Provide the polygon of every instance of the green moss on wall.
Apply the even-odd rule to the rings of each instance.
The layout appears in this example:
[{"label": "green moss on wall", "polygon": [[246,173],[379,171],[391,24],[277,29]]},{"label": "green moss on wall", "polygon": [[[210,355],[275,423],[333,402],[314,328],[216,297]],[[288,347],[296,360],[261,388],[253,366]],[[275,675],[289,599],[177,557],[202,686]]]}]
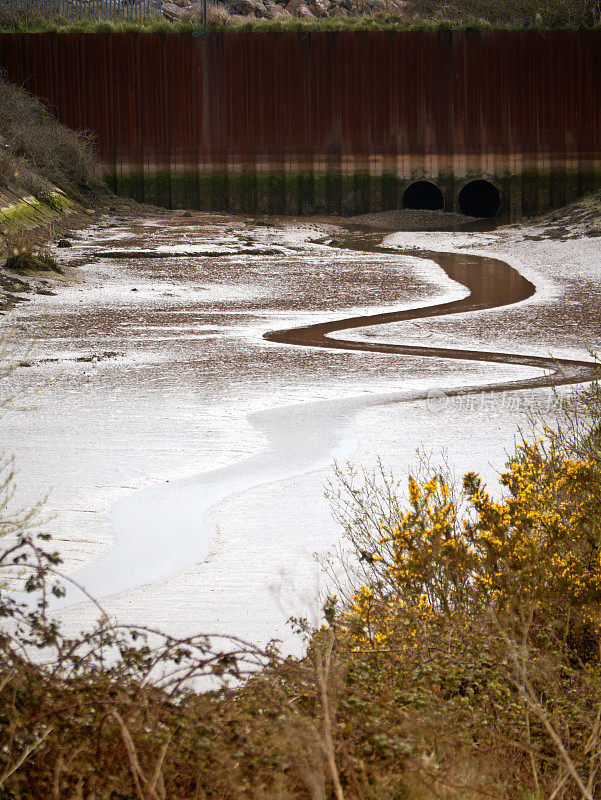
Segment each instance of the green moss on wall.
[{"label": "green moss on wall", "polygon": [[134,198],[138,201],[166,207],[248,214],[260,213],[289,215],[338,214],[346,216],[401,208],[404,190],[415,180],[431,180],[443,191],[446,211],[459,211],[458,197],[462,187],[471,180],[488,179],[497,186],[500,196],[500,216],[511,219],[535,215],[570,202],[583,195],[601,189],[601,174],[594,172],[574,173],[560,170],[542,173],[535,172],[489,176],[478,174],[462,177],[445,174],[435,176],[416,174],[411,178],[402,178],[390,173],[375,175],[368,172],[316,174],[304,170],[294,173],[277,170],[267,173],[259,173],[249,170],[237,174],[219,170],[206,174],[188,173],[122,176],[108,179],[110,186],[117,194]]}]

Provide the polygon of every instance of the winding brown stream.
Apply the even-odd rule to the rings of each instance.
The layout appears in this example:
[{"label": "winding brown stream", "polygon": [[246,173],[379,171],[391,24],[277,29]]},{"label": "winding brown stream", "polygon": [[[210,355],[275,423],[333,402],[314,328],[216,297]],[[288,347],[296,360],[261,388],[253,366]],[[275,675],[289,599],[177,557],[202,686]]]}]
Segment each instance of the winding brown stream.
[{"label": "winding brown stream", "polygon": [[[407,253],[379,247],[379,239],[352,234],[341,246],[361,252],[381,252],[424,257],[438,264],[451,279],[470,289],[468,297],[425,307],[350,317],[263,334],[271,342],[295,346],[429,358],[442,358],[528,366],[546,372],[533,378],[459,386],[446,390],[407,389],[370,395],[365,394],[275,406],[248,414],[247,419],[262,437],[262,449],[242,460],[183,479],[153,484],[125,496],[112,507],[110,517],[115,543],[95,560],[71,576],[94,596],[103,597],[166,578],[202,562],[207,584],[216,586],[230,574],[229,556],[220,556],[214,545],[209,512],[223,501],[257,487],[330,467],[333,459],[349,459],[358,449],[353,424],[357,414],[371,407],[420,400],[441,394],[447,397],[588,382],[595,377],[595,362],[492,351],[349,340],[332,336],[343,330],[505,307],[527,300],[536,292],[534,285],[502,260],[477,255],[414,251]],[[83,599],[74,586],[55,605],[58,609]],[[246,548],[244,537],[234,547]],[[165,547],[165,531],[169,531],[169,546]],[[223,553],[233,546],[229,538]],[[245,575],[246,564],[239,567]]]},{"label": "winding brown stream", "polygon": [[471,293],[465,298],[421,308],[350,317],[327,322],[264,333],[264,338],[270,341],[292,345],[354,351],[363,351],[405,356],[418,356],[521,365],[544,369],[548,374],[532,378],[488,384],[484,386],[462,387],[445,391],[450,396],[486,391],[491,392],[581,383],[593,380],[596,374],[594,362],[483,350],[433,347],[350,340],[330,336],[335,332],[384,324],[498,308],[526,300],[536,292],[535,286],[504,261],[479,255],[420,251],[407,252],[371,245],[364,239],[354,239],[343,245],[355,250],[417,256],[427,258],[439,265],[451,279],[467,287]]}]

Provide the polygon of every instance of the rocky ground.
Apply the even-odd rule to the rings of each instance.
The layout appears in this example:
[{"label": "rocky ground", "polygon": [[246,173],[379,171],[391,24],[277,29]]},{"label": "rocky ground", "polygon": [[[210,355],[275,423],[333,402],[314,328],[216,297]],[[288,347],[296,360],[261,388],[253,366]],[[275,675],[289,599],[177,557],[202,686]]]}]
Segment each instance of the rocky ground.
[{"label": "rocky ground", "polygon": [[346,220],[346,224],[372,228],[376,230],[405,231],[441,231],[464,230],[472,227],[479,219],[462,214],[444,211],[408,209],[396,209],[382,212],[364,214],[350,217]]},{"label": "rocky ground", "polygon": [[[405,4],[402,0],[221,0],[221,2],[209,2],[207,10],[207,22],[221,24],[241,18],[250,19],[259,19],[314,18],[335,18],[355,16],[362,14],[369,16],[379,14],[394,14],[399,12]],[[200,13],[200,3],[196,0],[163,0],[162,11],[165,17],[172,20],[179,19],[188,15]]]}]

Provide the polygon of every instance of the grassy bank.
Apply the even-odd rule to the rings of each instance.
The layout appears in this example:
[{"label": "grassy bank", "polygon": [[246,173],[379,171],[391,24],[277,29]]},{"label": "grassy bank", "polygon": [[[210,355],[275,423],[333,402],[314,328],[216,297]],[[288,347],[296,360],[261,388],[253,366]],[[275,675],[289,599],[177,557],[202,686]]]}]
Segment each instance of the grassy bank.
[{"label": "grassy bank", "polygon": [[553,30],[568,30],[599,29],[600,23],[574,22],[570,24],[560,24],[556,27],[534,20],[529,24],[497,23],[482,19],[455,20],[451,19],[417,19],[395,16],[364,17],[360,16],[310,20],[298,18],[265,20],[244,17],[238,18],[232,17],[225,22],[209,21],[204,29],[196,14],[190,19],[183,19],[172,23],[165,20],[143,22],[119,21],[75,21],[63,18],[51,18],[35,17],[26,20],[13,17],[1,23],[4,32],[27,33],[184,33],[197,34],[205,31],[209,33],[251,33],[296,32],[303,33],[345,31],[405,31],[526,30],[536,30],[542,33]]}]

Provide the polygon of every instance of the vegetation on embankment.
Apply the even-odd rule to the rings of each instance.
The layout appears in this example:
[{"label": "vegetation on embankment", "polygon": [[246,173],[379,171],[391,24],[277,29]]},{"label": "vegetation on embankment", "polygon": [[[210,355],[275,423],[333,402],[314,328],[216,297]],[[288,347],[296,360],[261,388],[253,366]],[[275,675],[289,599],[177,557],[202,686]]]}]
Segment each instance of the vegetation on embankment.
[{"label": "vegetation on embankment", "polygon": [[86,201],[102,188],[91,139],[87,134],[70,131],[51,115],[39,100],[20,88],[0,78],[0,190],[9,187],[19,187],[35,197],[44,198],[49,204],[57,187],[74,200]]},{"label": "vegetation on embankment", "polygon": [[109,199],[109,193],[102,184],[90,135],[69,130],[51,115],[39,100],[20,88],[3,79],[0,74],[0,311],[10,307],[32,289],[29,283],[14,276],[25,276],[29,279],[46,274],[61,272],[45,247],[50,237],[60,235],[71,226],[83,224],[90,205],[100,206]]},{"label": "vegetation on embankment", "polygon": [[[59,559],[35,533],[35,514],[9,515],[5,507],[14,480],[9,466],[5,472],[0,560],[0,650],[0,797],[4,800],[79,798],[102,800],[184,800],[213,797],[222,800],[430,800],[436,798],[593,799],[601,787],[601,390],[597,384],[583,391],[557,427],[518,445],[501,479],[504,496],[494,499],[473,472],[456,486],[443,470],[424,464],[419,475],[409,479],[408,500],[392,477],[342,473],[331,494],[348,546],[325,565],[337,585],[337,596],[325,600],[323,624],[314,629],[303,619],[292,622],[307,643],[304,658],[281,658],[275,646],[262,653],[241,643],[199,636],[182,641],[144,630],[116,626],[103,617],[95,630],[68,638],[46,617],[48,597],[62,592],[55,578]],[[200,675],[235,678],[236,685],[196,692],[189,680]],[[19,568],[32,602],[10,599],[6,581]],[[247,665],[263,668],[244,678]]]},{"label": "vegetation on embankment", "polygon": [[34,254],[27,251],[22,253],[13,254],[6,259],[5,268],[19,275],[36,275],[40,273],[44,273],[53,272],[62,275],[62,271],[55,259],[46,252],[38,253]]},{"label": "vegetation on embankment", "polygon": [[[214,32],[238,32],[380,30],[463,30],[467,29],[546,30],[594,28],[601,24],[601,8],[596,0],[513,0],[506,2],[498,0],[349,0],[222,0],[208,3],[207,30]],[[5,31],[24,32],[184,32],[197,33],[201,28],[202,15],[201,4],[198,0],[176,0],[163,3],[163,10],[170,18],[134,21],[115,19],[98,22],[90,20],[74,20],[42,12],[7,6],[0,12],[0,28]]]}]

